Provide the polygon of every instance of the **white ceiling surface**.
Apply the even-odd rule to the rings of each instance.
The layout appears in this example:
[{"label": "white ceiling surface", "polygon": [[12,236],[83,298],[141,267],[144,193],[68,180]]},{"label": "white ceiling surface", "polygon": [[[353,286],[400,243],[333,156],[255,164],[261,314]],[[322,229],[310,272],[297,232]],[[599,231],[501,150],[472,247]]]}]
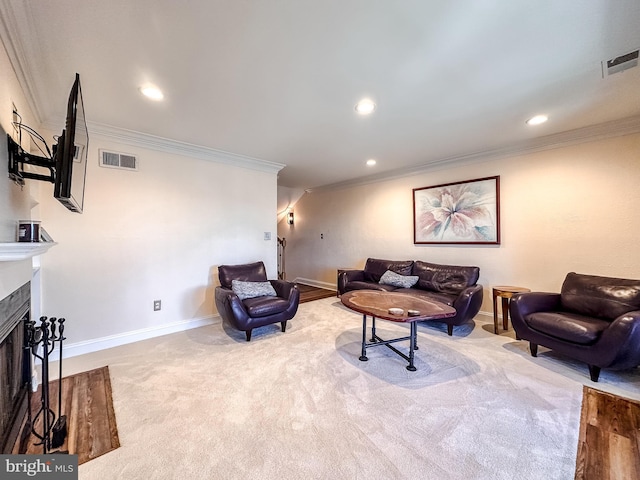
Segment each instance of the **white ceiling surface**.
[{"label": "white ceiling surface", "polygon": [[[80,73],[89,130],[110,126],[286,165],[279,173],[279,185],[294,188],[312,188],[350,181],[368,175],[379,176],[479,153],[530,143],[541,137],[640,115],[640,67],[603,78],[601,62],[640,48],[640,0],[513,0],[509,1],[401,0],[107,0],[0,0],[4,42],[17,52],[18,69],[41,123],[61,122],[75,72]],[[142,97],[137,88],[150,81],[165,91],[165,101],[155,103]],[[376,101],[377,111],[367,117],[357,115],[353,105],[364,96]],[[525,120],[536,113],[548,113],[550,121],[536,128],[525,125]],[[378,159],[374,168],[364,166],[368,158]]]}]

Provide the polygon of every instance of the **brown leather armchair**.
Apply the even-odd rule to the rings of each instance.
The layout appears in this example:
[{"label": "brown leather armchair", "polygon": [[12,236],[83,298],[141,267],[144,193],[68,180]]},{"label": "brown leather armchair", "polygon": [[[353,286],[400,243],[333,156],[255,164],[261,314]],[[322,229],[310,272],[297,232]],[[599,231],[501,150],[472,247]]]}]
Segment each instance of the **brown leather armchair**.
[{"label": "brown leather armchair", "polygon": [[640,366],[640,281],[580,274],[571,272],[566,277],[559,294],[534,292],[518,294],[513,297],[510,306],[512,322],[517,338],[530,341],[531,356],[536,357],[538,344],[544,346],[567,356],[588,364],[592,382],[597,382],[601,369],[620,370]]},{"label": "brown leather armchair", "polygon": [[[223,320],[229,323],[238,330],[245,331],[247,341],[251,340],[252,329],[280,322],[282,333],[286,330],[287,321],[294,317],[297,311],[299,303],[299,290],[296,284],[282,280],[268,280],[263,262],[256,262],[251,264],[231,265],[219,265],[218,270],[220,285],[215,290],[215,302],[217,309]],[[234,290],[234,280],[242,282],[254,282],[258,286],[264,286],[265,282],[273,287],[273,292],[267,295],[250,296],[241,300]],[[235,288],[240,284],[236,283]]]}]

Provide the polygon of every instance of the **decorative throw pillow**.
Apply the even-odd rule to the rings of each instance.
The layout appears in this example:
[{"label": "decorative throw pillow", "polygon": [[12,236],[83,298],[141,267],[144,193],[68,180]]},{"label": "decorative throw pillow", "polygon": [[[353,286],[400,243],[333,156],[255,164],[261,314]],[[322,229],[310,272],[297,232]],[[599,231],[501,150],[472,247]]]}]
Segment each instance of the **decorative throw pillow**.
[{"label": "decorative throw pillow", "polygon": [[270,282],[248,282],[236,280],[232,280],[232,291],[242,300],[262,296],[277,296],[277,294]]},{"label": "decorative throw pillow", "polygon": [[418,276],[413,276],[409,275],[407,276],[398,274],[388,269],[381,277],[379,283],[393,286],[401,288],[410,288],[418,282],[419,278]]}]

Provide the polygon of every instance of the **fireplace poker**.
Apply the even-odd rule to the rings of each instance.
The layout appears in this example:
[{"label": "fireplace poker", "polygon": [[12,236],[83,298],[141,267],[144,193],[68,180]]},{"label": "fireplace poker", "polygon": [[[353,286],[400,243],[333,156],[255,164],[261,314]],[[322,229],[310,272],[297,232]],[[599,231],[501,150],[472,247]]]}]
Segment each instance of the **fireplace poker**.
[{"label": "fireplace poker", "polygon": [[[58,339],[59,345],[59,375],[58,384],[59,382],[58,391],[58,418],[53,426],[52,447],[55,448],[62,446],[67,435],[67,419],[66,415],[62,415],[62,377],[63,341],[65,338],[63,334],[64,330],[64,326],[65,318],[58,318],[58,331],[59,335]],[[57,453],[69,453],[65,451]]]}]

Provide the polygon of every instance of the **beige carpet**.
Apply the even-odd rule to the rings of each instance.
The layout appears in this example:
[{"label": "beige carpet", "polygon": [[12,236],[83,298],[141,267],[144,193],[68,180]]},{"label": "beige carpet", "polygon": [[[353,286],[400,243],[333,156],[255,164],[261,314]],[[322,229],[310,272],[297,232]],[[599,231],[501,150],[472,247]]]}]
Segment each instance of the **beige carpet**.
[{"label": "beige carpet", "polygon": [[[583,383],[589,383],[586,366],[570,362],[542,349],[537,359],[529,356],[526,344],[504,335],[493,335],[491,322],[455,329],[454,337],[447,337],[444,325],[419,326],[416,372],[407,372],[404,361],[384,347],[369,349],[369,362],[360,362],[361,316],[344,308],[335,297],[303,304],[283,335],[278,325],[256,330],[250,343],[245,342],[244,334],[217,324],[67,360],[64,368],[78,371],[109,364],[121,447],[79,467],[80,479],[439,479],[569,479],[574,477]],[[640,373],[638,369],[623,373],[603,372],[597,388],[640,399]],[[379,321],[378,334],[384,338],[404,333],[403,326]]]}]

